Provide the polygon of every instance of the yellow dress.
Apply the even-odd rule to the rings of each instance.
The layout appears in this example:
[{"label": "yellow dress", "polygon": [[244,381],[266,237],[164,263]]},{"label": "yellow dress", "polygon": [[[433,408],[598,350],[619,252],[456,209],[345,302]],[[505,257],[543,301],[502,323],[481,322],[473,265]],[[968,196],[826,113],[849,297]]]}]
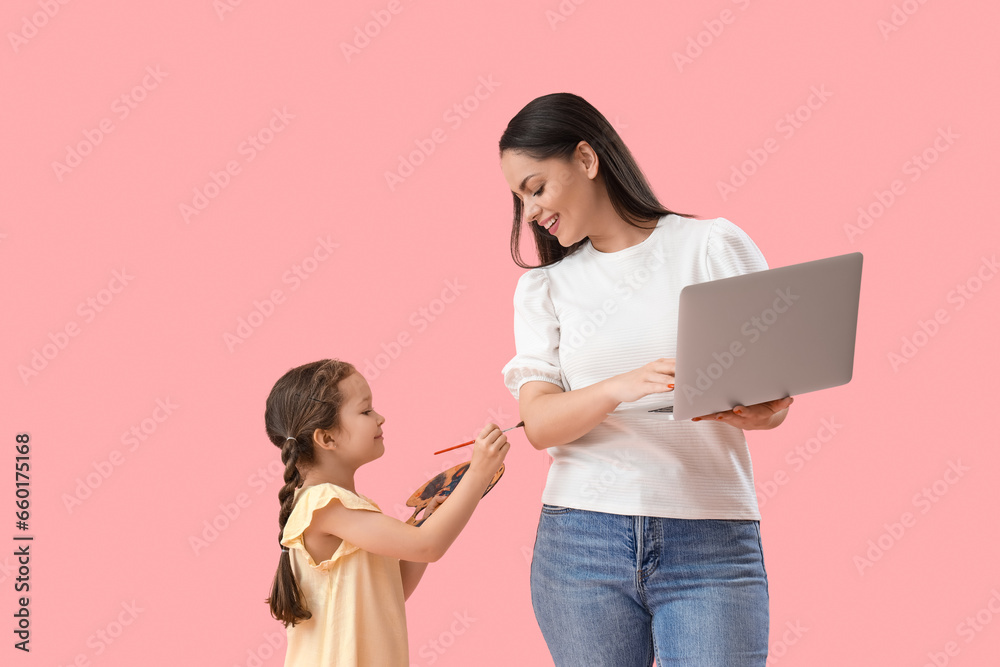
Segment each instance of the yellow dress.
[{"label": "yellow dress", "polygon": [[332,502],[341,502],[347,509],[381,512],[374,501],[329,483],[296,490],[294,507],[283,531],[282,545],[288,548],[295,577],[312,617],[287,628],[286,667],[409,667],[408,648],[403,589],[398,559],[372,554],[344,540],[330,558],[317,564],[304,547],[302,535],[312,519],[314,512]]}]

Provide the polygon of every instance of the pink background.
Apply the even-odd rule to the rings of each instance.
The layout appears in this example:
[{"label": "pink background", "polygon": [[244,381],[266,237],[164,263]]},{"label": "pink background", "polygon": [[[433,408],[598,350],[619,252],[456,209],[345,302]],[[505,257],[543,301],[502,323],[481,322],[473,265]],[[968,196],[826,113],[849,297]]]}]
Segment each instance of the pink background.
[{"label": "pink background", "polygon": [[[364,367],[385,422],[387,455],[360,472],[358,487],[396,517],[413,488],[463,455],[430,456],[432,451],[466,439],[488,421],[515,424],[517,409],[498,372],[513,353],[511,297],[520,271],[509,258],[510,195],[499,169],[496,143],[510,117],[535,96],[565,90],[584,96],[616,124],[666,206],[705,217],[727,217],[748,232],[774,267],[858,250],[865,258],[854,380],[847,386],[799,397],[779,430],[750,433],[771,589],[771,665],[994,665],[1000,650],[1000,541],[996,537],[997,437],[994,423],[997,305],[995,209],[997,138],[997,8],[987,3],[729,1],[689,3],[375,1],[338,3],[197,3],[12,1],[2,7],[3,173],[0,266],[4,282],[2,465],[11,470],[15,433],[31,434],[31,654],[13,650],[14,557],[0,556],[4,664],[70,665],[281,665],[285,638],[264,604],[277,560],[278,454],[262,430],[264,399],[274,381],[291,366],[334,355]],[[431,566],[408,606],[412,665],[551,665],[531,610],[527,573],[548,458],[513,431],[506,475],[443,560]],[[14,551],[13,474],[2,486],[4,555]],[[207,187],[212,199],[187,221],[181,209]],[[859,208],[872,210],[871,224],[856,229]],[[234,344],[241,318],[255,322]]]}]

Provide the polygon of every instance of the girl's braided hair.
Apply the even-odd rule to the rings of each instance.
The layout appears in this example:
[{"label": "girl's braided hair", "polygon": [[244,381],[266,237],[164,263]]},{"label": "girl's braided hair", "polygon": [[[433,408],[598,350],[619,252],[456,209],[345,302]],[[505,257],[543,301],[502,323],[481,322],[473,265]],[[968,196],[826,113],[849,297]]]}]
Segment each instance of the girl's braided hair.
[{"label": "girl's braided hair", "polygon": [[[317,429],[328,430],[337,427],[343,396],[337,384],[357,370],[350,364],[336,359],[325,359],[290,369],[276,382],[267,399],[264,418],[267,435],[271,442],[281,450],[281,461],[285,465],[284,484],[278,493],[280,507],[278,540],[280,545],[286,523],[294,507],[295,491],[304,482],[300,472],[316,462],[312,435]],[[311,614],[295,579],[289,551],[282,550],[268,601],[272,615],[286,626],[311,618]]]}]

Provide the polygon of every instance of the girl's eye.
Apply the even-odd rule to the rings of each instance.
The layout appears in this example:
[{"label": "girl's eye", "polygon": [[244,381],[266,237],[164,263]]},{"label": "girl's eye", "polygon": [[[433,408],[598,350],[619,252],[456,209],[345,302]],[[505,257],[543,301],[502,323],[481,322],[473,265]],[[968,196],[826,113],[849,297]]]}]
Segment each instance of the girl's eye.
[{"label": "girl's eye", "polygon": [[363,414],[367,414],[366,415],[371,413],[375,410],[372,409],[371,409],[364,411]]},{"label": "girl's eye", "polygon": [[544,189],[544,185],[543,185],[535,192],[533,196],[538,196],[542,193]]}]

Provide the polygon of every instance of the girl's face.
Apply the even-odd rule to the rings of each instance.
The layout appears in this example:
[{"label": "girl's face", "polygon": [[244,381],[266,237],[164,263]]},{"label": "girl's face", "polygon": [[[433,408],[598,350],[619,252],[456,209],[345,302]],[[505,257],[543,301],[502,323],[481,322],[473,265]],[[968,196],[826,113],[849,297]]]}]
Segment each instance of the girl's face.
[{"label": "girl's face", "polygon": [[365,379],[360,373],[354,372],[339,382],[338,387],[344,397],[340,412],[339,426],[331,432],[335,443],[337,456],[346,464],[354,468],[379,458],[385,452],[381,426],[386,419],[373,409],[371,389]]},{"label": "girl's face", "polygon": [[501,155],[501,167],[505,178],[511,190],[523,203],[523,220],[538,225],[556,237],[561,246],[568,247],[588,236],[588,230],[592,223],[592,212],[598,209],[600,191],[596,185],[597,165],[596,157],[589,145],[582,144],[568,161],[557,157],[538,161],[519,151],[507,150]]}]

